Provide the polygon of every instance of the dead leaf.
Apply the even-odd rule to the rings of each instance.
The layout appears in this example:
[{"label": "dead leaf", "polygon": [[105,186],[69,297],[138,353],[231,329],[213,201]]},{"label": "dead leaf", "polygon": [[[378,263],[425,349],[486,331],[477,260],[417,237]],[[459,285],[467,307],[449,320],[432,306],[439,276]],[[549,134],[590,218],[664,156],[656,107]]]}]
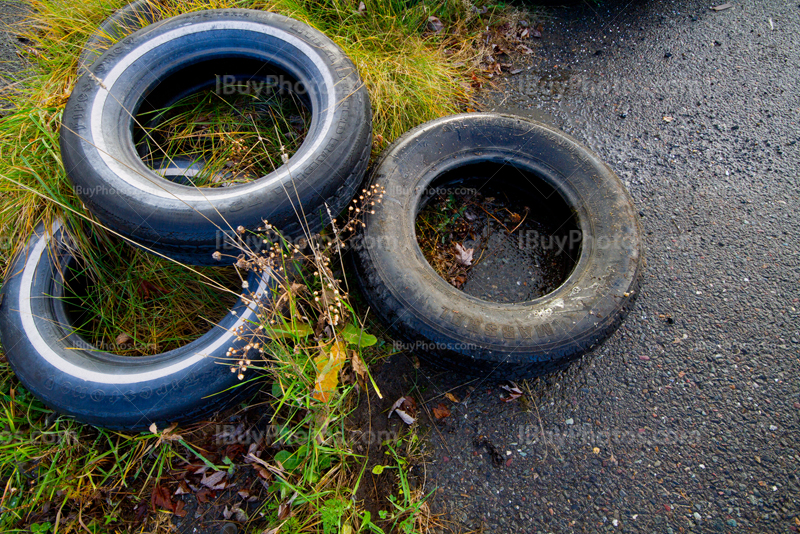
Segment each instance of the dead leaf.
[{"label": "dead leaf", "polygon": [[184,501],[180,500],[178,500],[175,506],[174,512],[176,516],[183,518],[187,515],[187,511],[185,510],[184,509],[185,505]]},{"label": "dead leaf", "polygon": [[291,501],[284,501],[279,505],[278,510],[278,521],[282,521],[288,518],[291,514]]},{"label": "dead leaf", "polygon": [[[252,454],[248,454],[244,461],[250,464],[250,462],[254,463],[253,467],[258,471],[260,476],[266,480],[272,479],[272,473],[280,477],[284,474],[284,469],[276,459],[277,466],[273,466]],[[259,468],[267,470],[263,475],[262,472]]]},{"label": "dead leaf", "polygon": [[460,403],[460,400],[453,394],[449,392],[447,392],[446,394],[445,392],[445,397],[452,402],[456,403]]},{"label": "dead leaf", "polygon": [[733,7],[733,5],[729,3],[725,3],[720,5],[711,7],[710,9],[716,11],[722,11]]},{"label": "dead leaf", "polygon": [[260,465],[253,465],[253,467],[256,471],[261,479],[268,481],[272,480],[272,475],[269,470]]},{"label": "dead leaf", "polygon": [[208,488],[202,488],[194,494],[198,502],[203,504],[208,502],[216,497],[216,493]]},{"label": "dead leaf", "polygon": [[523,392],[513,383],[510,385],[502,385],[500,388],[510,393],[507,397],[500,397],[505,402],[511,402],[522,396]]},{"label": "dead leaf", "polygon": [[416,420],[416,403],[411,397],[401,397],[393,404],[388,416],[390,419],[393,413],[395,413],[408,425],[413,424]]},{"label": "dead leaf", "polygon": [[175,506],[170,497],[169,492],[164,486],[156,485],[153,489],[151,497],[151,503],[154,511],[160,508],[171,512],[175,512]]},{"label": "dead leaf", "polygon": [[187,494],[191,493],[190,489],[185,481],[180,481],[179,487],[178,488],[174,493],[175,496],[180,495]]},{"label": "dead leaf", "polygon": [[439,406],[434,407],[433,410],[434,417],[439,420],[443,419],[449,416],[451,412],[448,407],[441,403],[437,405]]},{"label": "dead leaf", "polygon": [[156,447],[163,442],[172,441],[178,441],[183,440],[181,436],[177,434],[173,434],[173,432],[177,427],[179,423],[174,423],[166,429],[159,434],[156,423],[152,423],[149,427],[149,430],[154,434],[158,436],[158,439],[155,445]]},{"label": "dead leaf", "polygon": [[366,6],[364,2],[363,1],[359,3],[358,9],[358,13],[364,13],[366,10]]},{"label": "dead leaf", "polygon": [[327,350],[321,350],[321,353],[314,361],[317,368],[317,377],[313,394],[314,398],[323,402],[328,402],[331,398],[338,384],[338,375],[346,360],[346,350],[344,345],[340,340],[335,340]]},{"label": "dead leaf", "polygon": [[124,345],[131,341],[131,336],[126,333],[121,333],[116,337],[115,341],[117,345]]},{"label": "dead leaf", "polygon": [[537,29],[533,29],[531,32],[531,36],[534,38],[540,38],[542,37],[542,33],[541,31]]},{"label": "dead leaf", "polygon": [[363,362],[358,355],[356,351],[351,351],[351,363],[354,371],[361,379],[365,378],[367,373],[367,369]]},{"label": "dead leaf", "polygon": [[227,481],[224,481],[227,473],[223,471],[217,471],[209,475],[204,475],[200,482],[204,486],[210,489],[214,490],[218,490],[225,489],[229,485]]},{"label": "dead leaf", "polygon": [[454,244],[456,251],[456,261],[463,265],[468,266],[472,265],[473,256],[474,248],[465,249],[461,244],[457,243]]},{"label": "dead leaf", "polygon": [[427,20],[427,30],[434,33],[438,33],[444,29],[444,25],[440,19],[434,16],[429,16]]},{"label": "dead leaf", "polygon": [[156,296],[163,295],[169,293],[166,289],[158,285],[148,281],[140,281],[137,292],[146,300],[150,299],[152,293]]},{"label": "dead leaf", "polygon": [[670,116],[664,116],[663,118],[664,122],[669,123],[673,122],[674,120],[674,118]]}]

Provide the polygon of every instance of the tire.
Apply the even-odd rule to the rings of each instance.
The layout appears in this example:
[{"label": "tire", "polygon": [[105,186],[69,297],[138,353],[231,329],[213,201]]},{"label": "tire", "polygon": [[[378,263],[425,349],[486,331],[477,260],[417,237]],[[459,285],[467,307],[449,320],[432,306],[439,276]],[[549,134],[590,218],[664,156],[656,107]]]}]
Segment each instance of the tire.
[{"label": "tire", "polygon": [[[371,150],[371,112],[368,96],[354,65],[334,43],[311,27],[278,14],[249,10],[227,9],[189,13],[146,27],[115,44],[79,79],[65,108],[60,143],[65,169],[83,203],[104,224],[127,237],[187,264],[215,264],[211,255],[228,241],[227,236],[240,226],[254,231],[266,219],[289,239],[300,238],[307,230],[315,234],[329,222],[328,208],[333,216],[346,207],[363,178]],[[313,116],[305,139],[297,153],[275,171],[250,183],[221,188],[199,189],[165,180],[148,168],[137,154],[132,134],[136,110],[164,107],[193,92],[212,87],[227,74],[237,81],[249,80],[266,64],[276,73],[292,78],[304,89]]]},{"label": "tire", "polygon": [[[242,300],[210,331],[191,343],[171,351],[153,356],[127,357],[115,355],[96,348],[72,331],[69,313],[63,299],[64,275],[73,261],[66,232],[58,221],[49,229],[40,224],[25,247],[13,259],[0,294],[0,337],[7,360],[22,384],[44,403],[58,412],[72,416],[82,422],[111,429],[146,430],[152,422],[162,428],[168,423],[194,421],[226,407],[245,387],[231,388],[240,382],[225,359],[228,348],[241,348],[246,342],[246,326],[240,338],[233,331],[253,320],[255,304],[246,305]],[[260,278],[251,273],[249,284],[254,290],[249,296],[255,302],[273,286],[267,273]]]},{"label": "tire", "polygon": [[[644,262],[641,228],[631,198],[616,175],[594,154],[563,133],[544,125],[509,116],[475,113],[447,117],[429,122],[407,133],[386,150],[368,182],[386,190],[383,199],[365,219],[365,227],[354,247],[355,270],[365,298],[381,319],[409,347],[426,349],[419,355],[434,364],[467,373],[512,378],[532,377],[557,370],[603,341],[616,329],[631,307],[640,286]],[[499,169],[519,168],[541,179],[562,196],[583,237],[575,266],[561,286],[537,299],[511,304],[488,302],[463,293],[442,279],[426,261],[415,238],[415,218],[432,183],[447,172],[474,164],[494,165]]]},{"label": "tire", "polygon": [[117,10],[100,25],[97,32],[89,38],[78,60],[78,74],[82,73],[84,69],[89,69],[100,56],[106,50],[115,42],[141,28],[153,23],[159,17],[159,10],[151,0],[137,0]]}]

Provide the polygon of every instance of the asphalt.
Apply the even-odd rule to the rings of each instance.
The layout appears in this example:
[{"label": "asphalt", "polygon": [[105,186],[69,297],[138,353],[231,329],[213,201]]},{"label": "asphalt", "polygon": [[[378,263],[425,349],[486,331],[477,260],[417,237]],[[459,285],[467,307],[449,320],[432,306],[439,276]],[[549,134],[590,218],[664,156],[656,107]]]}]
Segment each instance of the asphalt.
[{"label": "asphalt", "polygon": [[27,11],[26,4],[21,2],[7,1],[0,1],[0,82],[4,85],[13,83],[15,74],[22,68],[23,64],[22,58],[18,52],[20,48],[24,49],[25,43],[20,41],[17,37],[16,32],[11,26],[21,21],[24,17]]},{"label": "asphalt", "polygon": [[[800,142],[800,6],[797,1],[732,1],[733,8],[717,12],[698,0],[608,1],[599,7],[590,1],[551,13],[532,54],[511,58],[517,73],[497,81],[497,91],[483,91],[483,109],[503,111],[552,122],[597,152],[623,179],[639,208],[647,239],[648,268],[635,310],[603,346],[565,371],[529,382],[530,396],[503,403],[499,377],[469,378],[412,366],[405,355],[398,355],[379,372],[393,385],[385,391],[415,391],[428,411],[443,403],[452,413],[441,420],[422,417],[428,461],[415,470],[431,495],[431,506],[452,531],[505,533],[625,531],[630,532],[797,532],[800,527],[800,458],[798,424],[800,409],[799,246]],[[13,36],[2,34],[0,61],[14,59]],[[1,2],[3,20],[16,17],[15,3]],[[444,397],[449,391],[460,403]]]},{"label": "asphalt", "polygon": [[[494,92],[484,91],[484,110],[505,111],[552,122],[598,153],[624,181],[637,205],[646,234],[648,263],[644,286],[635,308],[619,330],[600,348],[565,371],[530,383],[531,396],[506,403],[495,376],[475,381],[422,369],[406,375],[410,384],[420,388],[430,410],[443,401],[452,415],[427,425],[426,488],[438,488],[431,501],[434,512],[444,512],[452,530],[488,532],[797,532],[800,527],[800,461],[798,416],[800,409],[798,305],[800,274],[799,250],[800,138],[800,6],[798,2],[739,0],[728,10],[712,11],[708,1],[624,1],[557,9],[543,23],[543,36],[532,54],[511,58],[516,75],[505,75]],[[459,404],[441,397],[447,390],[456,394]]]}]

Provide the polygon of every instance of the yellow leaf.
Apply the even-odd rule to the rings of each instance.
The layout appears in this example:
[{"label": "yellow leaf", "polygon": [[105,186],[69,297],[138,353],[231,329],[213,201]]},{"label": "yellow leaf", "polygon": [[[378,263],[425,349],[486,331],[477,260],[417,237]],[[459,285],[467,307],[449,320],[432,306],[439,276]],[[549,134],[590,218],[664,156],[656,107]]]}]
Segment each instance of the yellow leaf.
[{"label": "yellow leaf", "polygon": [[327,350],[323,349],[318,357],[314,360],[317,371],[317,377],[313,397],[323,402],[328,402],[331,398],[338,384],[338,374],[346,360],[346,352],[345,345],[337,339]]},{"label": "yellow leaf", "polygon": [[455,395],[449,392],[446,392],[445,394],[446,398],[455,403],[459,403],[461,401]]}]

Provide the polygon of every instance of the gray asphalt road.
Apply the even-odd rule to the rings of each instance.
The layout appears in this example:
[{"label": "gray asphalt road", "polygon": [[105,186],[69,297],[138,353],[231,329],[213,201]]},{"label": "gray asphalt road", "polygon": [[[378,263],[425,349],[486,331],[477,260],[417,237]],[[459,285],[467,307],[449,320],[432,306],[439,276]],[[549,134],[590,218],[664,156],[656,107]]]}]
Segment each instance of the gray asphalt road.
[{"label": "gray asphalt road", "polygon": [[[395,373],[389,365],[382,371],[397,392],[418,387],[431,409],[442,401],[453,414],[428,428],[427,488],[439,487],[432,499],[433,511],[444,512],[454,530],[493,532],[796,532],[800,527],[800,500],[798,418],[800,408],[798,307],[800,274],[798,247],[800,100],[800,7],[796,0],[734,0],[732,9],[716,12],[698,0],[610,1],[600,8],[588,1],[579,7],[555,11],[534,54],[513,60],[522,73],[504,79],[484,107],[550,120],[599,153],[625,181],[639,208],[647,235],[648,268],[643,291],[629,319],[605,345],[563,373],[532,382],[530,400],[502,403],[499,383],[492,378],[477,381],[410,367],[401,355]],[[450,390],[463,402],[453,403],[440,395]],[[491,446],[502,458],[491,459]]]},{"label": "gray asphalt road", "polygon": [[27,9],[22,2],[6,1],[0,1],[0,80],[5,84],[13,81],[13,74],[19,70],[22,64],[20,56],[17,53],[17,46],[21,44],[16,38],[15,31],[8,26],[19,22],[24,16]]},{"label": "gray asphalt road", "polygon": [[[429,429],[428,487],[440,487],[433,500],[435,511],[446,511],[462,531],[506,532],[796,532],[800,526],[799,435],[800,391],[799,272],[800,118],[800,7],[796,1],[733,0],[731,9],[715,12],[705,0],[624,1],[555,11],[555,18],[544,22],[544,37],[534,54],[513,60],[524,72],[504,79],[483,108],[548,119],[600,154],[624,180],[639,207],[647,238],[648,267],[643,292],[627,321],[604,346],[565,372],[533,382],[531,402],[502,403],[498,383],[490,378],[469,384],[455,376],[415,377],[428,399],[452,388],[463,403],[445,401],[453,414]],[[484,435],[502,457],[502,467],[494,467]]]}]

